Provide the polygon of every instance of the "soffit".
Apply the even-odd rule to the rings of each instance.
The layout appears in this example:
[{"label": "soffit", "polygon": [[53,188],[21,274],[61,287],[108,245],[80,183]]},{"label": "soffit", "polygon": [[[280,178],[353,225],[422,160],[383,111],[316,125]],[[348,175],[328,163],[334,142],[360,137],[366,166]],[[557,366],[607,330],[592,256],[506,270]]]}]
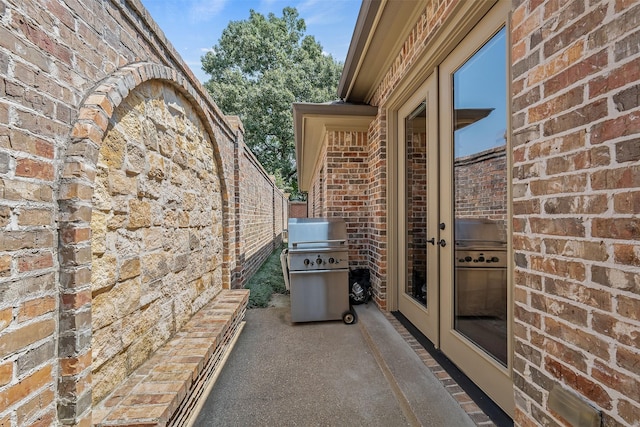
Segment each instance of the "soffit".
[{"label": "soffit", "polygon": [[293,103],[294,129],[294,135],[296,147],[296,156],[299,191],[309,191],[315,169],[327,132],[340,130],[349,131],[367,131],[370,123],[377,114],[377,108],[366,105],[357,105],[339,102],[325,104]]},{"label": "soffit", "polygon": [[358,18],[341,78],[339,83],[338,92],[339,97],[346,101],[356,103],[368,103],[375,90],[391,65],[418,19],[425,5],[424,1],[414,0],[395,1],[391,0],[364,0]]}]

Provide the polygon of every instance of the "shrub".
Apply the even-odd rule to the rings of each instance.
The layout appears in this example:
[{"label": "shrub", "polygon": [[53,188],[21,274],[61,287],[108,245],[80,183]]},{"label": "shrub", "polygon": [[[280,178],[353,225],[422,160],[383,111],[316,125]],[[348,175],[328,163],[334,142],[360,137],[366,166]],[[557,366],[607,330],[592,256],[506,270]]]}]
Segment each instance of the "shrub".
[{"label": "shrub", "polygon": [[246,283],[245,288],[250,289],[250,293],[248,306],[251,308],[258,307],[266,307],[273,293],[285,293],[286,289],[280,261],[280,255],[284,245],[275,250],[265,261],[257,272]]}]

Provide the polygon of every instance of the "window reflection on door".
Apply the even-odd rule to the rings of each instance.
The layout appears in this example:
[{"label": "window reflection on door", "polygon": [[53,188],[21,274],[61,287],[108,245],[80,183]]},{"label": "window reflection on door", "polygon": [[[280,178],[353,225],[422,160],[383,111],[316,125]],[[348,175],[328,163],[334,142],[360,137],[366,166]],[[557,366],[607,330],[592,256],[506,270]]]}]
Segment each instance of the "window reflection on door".
[{"label": "window reflection on door", "polygon": [[507,175],[506,146],[506,59],[505,30],[502,29],[453,74],[454,128],[454,239],[455,243],[454,328],[502,364],[507,365]]},{"label": "window reflection on door", "polygon": [[426,120],[426,105],[423,101],[405,120],[406,183],[407,247],[407,275],[405,287],[405,293],[422,305],[427,306],[427,193],[428,189],[427,180],[427,143]]}]

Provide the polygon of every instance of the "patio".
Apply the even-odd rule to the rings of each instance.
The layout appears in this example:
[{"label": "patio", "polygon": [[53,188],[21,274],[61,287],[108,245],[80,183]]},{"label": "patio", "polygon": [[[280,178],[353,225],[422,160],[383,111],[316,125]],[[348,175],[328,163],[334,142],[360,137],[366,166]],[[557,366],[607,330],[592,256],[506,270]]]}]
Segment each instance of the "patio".
[{"label": "patio", "polygon": [[405,425],[452,426],[495,425],[473,401],[391,314],[382,312],[373,304],[355,306],[359,321],[354,325],[346,325],[338,321],[291,324],[288,296],[277,295],[269,308],[248,310],[244,329],[203,406],[194,426],[261,425],[343,425],[398,426]]}]

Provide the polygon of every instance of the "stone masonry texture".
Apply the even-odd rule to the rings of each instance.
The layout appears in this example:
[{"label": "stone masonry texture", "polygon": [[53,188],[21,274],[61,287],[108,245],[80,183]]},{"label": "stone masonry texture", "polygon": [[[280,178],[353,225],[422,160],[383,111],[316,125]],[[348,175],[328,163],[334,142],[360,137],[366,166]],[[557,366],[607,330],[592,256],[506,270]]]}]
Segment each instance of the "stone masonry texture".
[{"label": "stone masonry texture", "polygon": [[[511,78],[511,127],[506,158],[496,156],[494,161],[506,162],[511,169],[509,209],[513,250],[513,278],[510,285],[513,296],[513,376],[516,426],[567,425],[560,415],[548,408],[549,391],[558,386],[571,391],[601,412],[603,426],[634,426],[640,421],[640,226],[640,88],[640,2],[636,0],[591,1],[513,0],[509,17]],[[394,91],[420,60],[462,2],[429,0],[397,54],[388,59],[390,64],[372,93],[369,103],[379,107],[378,115],[372,122],[363,144],[355,132],[335,132],[326,138],[310,187],[310,215],[319,216],[336,212],[349,217],[349,206],[359,204],[359,195],[367,194],[365,206],[351,218],[366,234],[361,241],[363,258],[356,263],[370,269],[376,303],[384,308],[387,300],[387,116]],[[505,197],[504,183],[500,183],[500,197]]]},{"label": "stone masonry texture", "polygon": [[[244,144],[242,125],[236,117],[225,116],[213,102],[138,0],[89,1],[61,0],[0,0],[0,426],[90,424],[92,405],[145,360],[221,290],[239,287],[281,240],[288,209],[286,199]],[[246,230],[240,203],[254,207],[251,218],[257,229]]]},{"label": "stone masonry texture", "polygon": [[211,144],[199,119],[186,100],[173,87],[152,81],[140,85],[116,108],[99,153],[91,219],[92,243],[92,378],[93,382],[92,401],[97,403],[153,353],[198,310],[222,289],[223,225],[219,178]]}]

